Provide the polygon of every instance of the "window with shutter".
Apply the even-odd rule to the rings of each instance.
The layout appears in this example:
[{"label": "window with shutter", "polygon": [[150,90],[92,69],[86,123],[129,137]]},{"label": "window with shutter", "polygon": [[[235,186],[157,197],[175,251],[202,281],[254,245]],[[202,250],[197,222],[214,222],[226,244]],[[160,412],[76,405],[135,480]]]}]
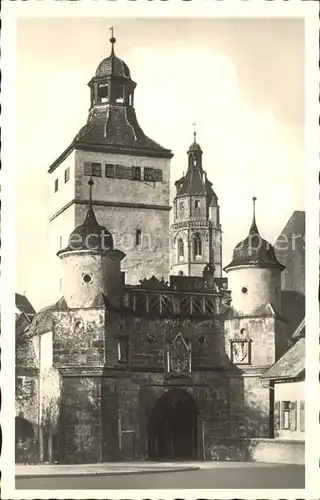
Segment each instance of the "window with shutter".
[{"label": "window with shutter", "polygon": [[281,429],[286,430],[290,430],[290,422],[291,412],[290,401],[282,401],[281,404]]},{"label": "window with shutter", "polygon": [[153,181],[154,179],[153,172],[154,174],[154,169],[149,167],[145,167],[144,170],[144,180],[147,181]]},{"label": "window with shutter", "polygon": [[305,432],[305,403],[304,401],[300,401],[300,430],[301,432]]},{"label": "window with shutter", "polygon": [[92,163],[85,162],[84,165],[84,175],[87,176],[92,176]]},{"label": "window with shutter", "polygon": [[132,178],[135,180],[141,180],[141,167],[132,167]]},{"label": "window with shutter", "polygon": [[291,402],[290,409],[291,409],[290,416],[290,430],[292,431],[296,431],[297,429],[297,402]]},{"label": "window with shutter", "polygon": [[153,180],[156,181],[163,181],[163,171],[160,169],[153,169]]},{"label": "window with shutter", "polygon": [[99,177],[103,176],[102,175],[102,167],[101,163],[92,163],[92,176]]},{"label": "window with shutter", "polygon": [[105,176],[111,178],[113,178],[115,175],[115,166],[111,164],[106,164],[105,167]]},{"label": "window with shutter", "polygon": [[102,175],[102,167],[101,163],[95,163],[85,162],[84,165],[84,175],[86,176],[101,177]]},{"label": "window with shutter", "polygon": [[132,179],[132,169],[133,168],[120,165],[116,165],[115,168],[115,177],[118,178]]},{"label": "window with shutter", "polygon": [[280,401],[275,401],[274,406],[274,430],[276,431],[280,429]]}]

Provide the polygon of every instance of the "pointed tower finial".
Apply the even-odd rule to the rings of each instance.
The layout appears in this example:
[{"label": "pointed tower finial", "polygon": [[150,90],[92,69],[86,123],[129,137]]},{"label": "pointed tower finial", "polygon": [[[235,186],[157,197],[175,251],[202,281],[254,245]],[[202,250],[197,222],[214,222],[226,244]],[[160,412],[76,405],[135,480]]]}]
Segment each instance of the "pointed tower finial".
[{"label": "pointed tower finial", "polygon": [[192,124],[194,129],[193,133],[194,139],[194,143],[196,143],[196,124],[195,120]]},{"label": "pointed tower finial", "polygon": [[255,212],[256,210],[256,201],[257,199],[254,195],[252,199],[253,203],[253,216],[252,223],[250,229],[250,234],[259,234],[256,222]]},{"label": "pointed tower finial", "polygon": [[111,56],[114,56],[115,55],[114,50],[114,45],[116,41],[116,38],[114,36],[114,28],[112,25],[110,28],[110,32],[111,36],[109,40],[112,46],[111,49]]}]

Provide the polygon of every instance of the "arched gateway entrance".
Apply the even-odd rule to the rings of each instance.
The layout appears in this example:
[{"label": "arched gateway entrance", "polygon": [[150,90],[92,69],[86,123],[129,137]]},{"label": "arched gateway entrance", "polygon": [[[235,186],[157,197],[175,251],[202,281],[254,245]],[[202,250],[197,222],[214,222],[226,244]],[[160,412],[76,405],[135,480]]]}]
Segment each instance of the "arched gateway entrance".
[{"label": "arched gateway entrance", "polygon": [[197,457],[197,406],[192,396],[186,391],[179,389],[171,389],[163,394],[158,400],[155,405],[150,416],[148,424],[148,458],[161,460],[184,459],[193,459]]}]

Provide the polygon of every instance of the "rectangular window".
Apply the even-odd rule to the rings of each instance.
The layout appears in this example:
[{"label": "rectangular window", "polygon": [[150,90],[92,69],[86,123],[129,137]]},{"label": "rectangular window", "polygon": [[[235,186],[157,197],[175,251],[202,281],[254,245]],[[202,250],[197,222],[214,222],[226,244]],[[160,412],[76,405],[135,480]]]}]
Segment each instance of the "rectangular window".
[{"label": "rectangular window", "polygon": [[54,185],[54,192],[57,192],[58,190],[58,179],[56,179]]},{"label": "rectangular window", "polygon": [[125,337],[120,337],[118,341],[117,348],[118,346],[118,362],[125,363],[128,361],[128,339]]},{"label": "rectangular window", "polygon": [[84,165],[84,175],[89,176],[97,177],[101,177],[102,175],[102,167],[101,163],[93,163],[85,162]]},{"label": "rectangular window", "polygon": [[153,169],[153,181],[161,181],[162,183],[163,179],[163,171],[160,169]]},{"label": "rectangular window", "polygon": [[137,229],[136,232],[136,246],[140,246],[141,244],[141,239],[142,231],[139,229]]},{"label": "rectangular window", "polygon": [[115,165],[115,177],[117,178],[132,179],[132,173],[133,175],[132,168],[130,167],[128,167],[120,165]]},{"label": "rectangular window", "polygon": [[69,167],[65,170],[64,175],[64,181],[65,183],[69,181],[70,177],[70,169]]},{"label": "rectangular window", "polygon": [[147,181],[153,181],[153,174],[154,170],[153,168],[145,167],[144,170],[144,180]]},{"label": "rectangular window", "polygon": [[141,180],[141,167],[132,167],[132,178],[135,180]]},{"label": "rectangular window", "polygon": [[282,401],[281,406],[281,429],[284,430],[290,430],[291,407],[291,402],[289,401]]},{"label": "rectangular window", "polygon": [[102,167],[101,163],[92,163],[92,176],[99,177],[103,176],[102,175]]},{"label": "rectangular window", "polygon": [[105,176],[111,178],[113,178],[115,175],[115,166],[111,164],[106,164],[105,167]]},{"label": "rectangular window", "polygon": [[305,432],[305,403],[306,402],[302,401],[300,403],[300,430],[301,432]]},{"label": "rectangular window", "polygon": [[85,162],[84,165],[84,175],[87,176],[92,176],[92,163]]},{"label": "rectangular window", "polygon": [[195,209],[199,209],[200,207],[200,200],[195,200]]}]

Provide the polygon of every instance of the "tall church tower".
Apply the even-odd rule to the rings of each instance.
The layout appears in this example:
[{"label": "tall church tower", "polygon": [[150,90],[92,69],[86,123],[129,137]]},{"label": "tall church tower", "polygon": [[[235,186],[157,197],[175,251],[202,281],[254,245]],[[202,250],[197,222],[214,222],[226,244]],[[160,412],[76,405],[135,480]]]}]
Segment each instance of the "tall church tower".
[{"label": "tall church tower", "polygon": [[194,131],[194,141],[187,152],[188,158],[188,166],[187,173],[182,178],[175,182],[176,188],[176,194],[174,201],[173,223],[171,227],[171,275],[202,276],[204,268],[208,263],[214,267],[214,277],[222,277],[222,234],[220,222],[220,210],[217,197],[202,165],[202,151],[200,146],[196,141],[196,131]]},{"label": "tall church tower", "polygon": [[[138,123],[134,106],[134,96],[136,84],[132,79],[128,66],[115,55],[115,40],[112,29],[110,56],[100,63],[93,78],[89,81],[90,95],[90,107],[87,122],[81,129],[70,145],[49,168],[51,183],[50,218],[50,251],[52,256],[67,245],[69,233],[82,222],[87,211],[88,201],[86,196],[87,182],[91,175],[94,179],[93,192],[93,204],[98,223],[109,228],[112,233],[116,247],[127,254],[121,267],[126,273],[126,282],[132,284],[138,283],[140,279],[153,275],[167,279],[169,274],[169,207],[170,160],[173,156],[170,150],[164,148],[144,134]],[[52,291],[52,300],[61,293],[61,275],[56,262],[52,261],[51,271],[56,284]]]}]

